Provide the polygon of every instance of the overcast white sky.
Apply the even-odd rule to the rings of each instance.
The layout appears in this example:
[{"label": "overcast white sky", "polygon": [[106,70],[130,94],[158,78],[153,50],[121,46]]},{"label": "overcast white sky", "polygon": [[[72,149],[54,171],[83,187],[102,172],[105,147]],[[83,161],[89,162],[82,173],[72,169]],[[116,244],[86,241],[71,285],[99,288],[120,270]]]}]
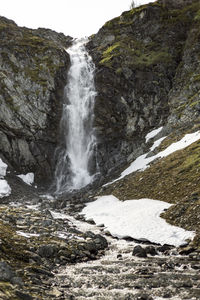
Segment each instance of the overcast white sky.
[{"label": "overcast white sky", "polygon": [[[130,9],[131,0],[0,0],[0,15],[12,19],[20,26],[25,26],[31,28],[35,28],[42,27],[49,28],[73,37],[82,37],[90,35],[97,32],[104,23],[109,20],[120,15],[124,11]],[[150,1],[148,0],[135,0],[135,4],[144,4],[150,2],[154,2],[155,0]]]}]

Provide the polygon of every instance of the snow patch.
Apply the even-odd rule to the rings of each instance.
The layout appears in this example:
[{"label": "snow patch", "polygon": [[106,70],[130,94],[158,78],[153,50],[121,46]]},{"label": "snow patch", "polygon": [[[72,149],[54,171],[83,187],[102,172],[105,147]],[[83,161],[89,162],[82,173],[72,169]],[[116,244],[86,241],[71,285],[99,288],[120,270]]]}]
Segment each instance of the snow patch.
[{"label": "snow patch", "polygon": [[[181,140],[174,143],[173,143],[164,150],[160,152],[153,156],[149,157],[148,156],[149,153],[146,153],[140,156],[134,161],[132,162],[130,166],[121,173],[121,176],[113,181],[106,184],[103,186],[109,185],[113,183],[138,170],[143,171],[148,167],[150,163],[156,159],[165,157],[175,152],[176,151],[181,150],[187,147],[193,143],[200,139],[200,131],[198,131],[190,134],[186,134]],[[162,138],[154,142],[153,146],[151,147],[151,151],[152,151],[161,144],[165,137]]]},{"label": "snow patch", "polygon": [[178,150],[179,150],[183,149],[200,139],[200,131],[198,131],[193,133],[187,134],[179,141],[174,143],[169,146],[164,150],[157,154],[157,157],[165,157],[169,155]]},{"label": "snow patch", "polygon": [[167,136],[165,136],[161,138],[157,140],[156,140],[150,149],[152,151],[154,151],[159,145],[160,147],[160,145],[162,142]]},{"label": "snow patch", "polygon": [[158,244],[168,244],[176,246],[184,245],[187,239],[191,239],[195,236],[194,232],[187,231],[181,228],[168,224],[164,219],[160,218],[160,215],[163,210],[169,208],[171,204],[162,201],[147,199],[120,201],[115,197],[111,195],[100,197],[95,201],[87,204],[87,206],[82,210],[81,214],[85,214],[86,220],[92,218],[95,222],[98,225],[103,223],[113,236],[120,238],[128,236],[138,240],[145,239]]},{"label": "snow patch", "polygon": [[155,137],[159,132],[162,132],[160,131],[164,128],[163,127],[159,127],[161,128],[155,129],[147,134],[145,138],[146,139],[146,143],[151,139]]},{"label": "snow patch", "polygon": [[7,165],[8,164],[5,164],[0,158],[0,177],[4,177],[6,175]]},{"label": "snow patch", "polygon": [[27,238],[36,237],[40,236],[40,234],[28,233],[26,233],[22,231],[17,231],[15,232],[19,235]]},{"label": "snow patch", "polygon": [[61,213],[53,211],[50,210],[50,213],[53,219],[60,219],[65,220],[63,219],[68,219],[68,215]]},{"label": "snow patch", "polygon": [[11,189],[9,185],[6,180],[2,179],[0,179],[0,198],[2,198],[10,195],[11,193]]},{"label": "snow patch", "polygon": [[22,179],[26,184],[31,185],[33,184],[34,180],[34,173],[26,173],[28,174],[23,175],[25,174],[18,175],[16,176]]}]

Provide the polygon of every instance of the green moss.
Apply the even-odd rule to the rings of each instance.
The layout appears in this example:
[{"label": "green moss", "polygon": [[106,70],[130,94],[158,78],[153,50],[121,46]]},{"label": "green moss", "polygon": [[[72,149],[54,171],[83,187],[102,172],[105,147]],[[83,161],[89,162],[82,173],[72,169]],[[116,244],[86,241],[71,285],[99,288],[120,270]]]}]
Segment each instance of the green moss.
[{"label": "green moss", "polygon": [[102,57],[102,61],[101,59],[100,64],[104,64],[105,65],[110,66],[111,60],[116,54],[117,56],[117,49],[121,48],[120,47],[120,43],[118,43],[120,42],[116,43],[109,47],[103,52]]},{"label": "green moss", "polygon": [[114,72],[117,74],[121,74],[122,72],[122,68],[121,67],[119,68]]},{"label": "green moss", "polygon": [[9,299],[16,300],[20,300],[15,294],[15,287],[9,283],[7,282],[0,282],[0,299],[9,300]]},{"label": "green moss", "polygon": [[200,74],[198,74],[194,76],[193,79],[194,83],[196,81],[200,81]]},{"label": "green moss", "polygon": [[200,21],[200,9],[199,9],[196,14],[194,20],[199,23]]},{"label": "green moss", "polygon": [[164,48],[157,50],[150,50],[153,46],[152,44],[147,46],[141,42],[125,38],[125,39],[110,46],[102,53],[102,58],[100,64],[106,65],[107,67],[111,67],[115,61],[115,57],[117,59],[123,60],[126,65],[126,61],[130,66],[135,67],[135,66],[142,67],[150,67],[157,64],[169,64],[172,62],[172,58],[169,52],[169,48]]},{"label": "green moss", "polygon": [[200,105],[200,100],[196,101],[195,101],[190,104],[191,109],[192,108],[198,105]]},{"label": "green moss", "polygon": [[162,17],[163,21],[170,25],[170,24],[175,25],[176,23],[180,25],[180,24],[189,25],[191,24],[196,13],[199,10],[200,6],[199,1],[197,1],[192,4],[184,6],[182,9],[171,9],[173,10],[164,9],[162,12]]}]

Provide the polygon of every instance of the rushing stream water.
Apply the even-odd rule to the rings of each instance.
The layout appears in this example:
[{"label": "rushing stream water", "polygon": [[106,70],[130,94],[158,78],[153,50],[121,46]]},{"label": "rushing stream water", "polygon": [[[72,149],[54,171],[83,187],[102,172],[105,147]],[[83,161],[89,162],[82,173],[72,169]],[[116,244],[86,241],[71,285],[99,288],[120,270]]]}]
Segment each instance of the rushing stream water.
[{"label": "rushing stream water", "polygon": [[95,143],[95,138],[93,126],[93,114],[94,102],[96,94],[94,83],[94,65],[85,47],[86,39],[82,39],[74,42],[72,46],[67,50],[70,56],[71,64],[68,75],[68,83],[65,89],[65,101],[63,107],[63,112],[60,127],[63,142],[56,152],[56,157],[57,163],[55,173],[55,194],[61,194],[67,191],[79,189],[92,182],[93,178],[94,170],[91,170],[95,163],[94,151]]}]

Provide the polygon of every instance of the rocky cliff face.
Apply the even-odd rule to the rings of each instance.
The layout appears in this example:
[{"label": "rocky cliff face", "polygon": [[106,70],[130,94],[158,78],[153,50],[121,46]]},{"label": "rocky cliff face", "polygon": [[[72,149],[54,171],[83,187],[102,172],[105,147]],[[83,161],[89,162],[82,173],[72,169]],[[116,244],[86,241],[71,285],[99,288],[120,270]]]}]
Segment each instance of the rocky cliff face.
[{"label": "rocky cliff face", "polygon": [[[150,149],[145,149],[148,145],[144,143],[144,137],[151,129],[163,126],[160,136],[167,136],[159,148],[148,155],[150,156],[166,148],[171,144],[179,140],[187,133],[196,132],[200,127],[200,67],[199,63],[200,47],[200,1],[165,1],[159,1],[133,9],[106,23],[97,34],[91,37],[88,47],[96,65],[96,84],[98,93],[95,110],[96,116],[95,122],[98,138],[98,148],[99,164],[103,175],[109,175],[109,170],[114,171],[140,155],[144,150],[149,153]],[[199,221],[200,205],[200,187],[199,183],[200,169],[199,140],[185,149],[176,152],[163,159],[154,162],[144,171],[135,172],[116,182],[100,189],[99,194],[112,194],[122,200],[130,199],[151,198],[176,203],[163,216],[172,224],[196,231],[196,236],[191,247],[200,247],[200,225]]]},{"label": "rocky cliff face", "polygon": [[104,175],[118,168],[143,151],[144,136],[151,128],[165,125],[165,131],[171,132],[172,128],[191,126],[194,122],[198,122],[200,114],[199,107],[199,57],[199,7],[199,1],[180,1],[175,4],[168,1],[158,1],[131,10],[108,22],[101,28],[97,34],[91,37],[88,47],[96,65],[96,84],[98,95],[96,101],[95,112],[96,116],[95,123],[98,139],[98,159],[101,170]]},{"label": "rocky cliff face", "polygon": [[32,30],[18,27],[14,22],[1,17],[0,20],[0,37],[1,41],[0,62],[0,147],[1,157],[13,168],[17,171],[23,173],[30,171],[36,172],[38,179],[46,179],[51,176],[54,150],[57,143],[59,122],[61,111],[63,90],[67,80],[67,73],[69,65],[69,58],[64,48],[69,46],[72,39],[61,34],[45,29]]}]

